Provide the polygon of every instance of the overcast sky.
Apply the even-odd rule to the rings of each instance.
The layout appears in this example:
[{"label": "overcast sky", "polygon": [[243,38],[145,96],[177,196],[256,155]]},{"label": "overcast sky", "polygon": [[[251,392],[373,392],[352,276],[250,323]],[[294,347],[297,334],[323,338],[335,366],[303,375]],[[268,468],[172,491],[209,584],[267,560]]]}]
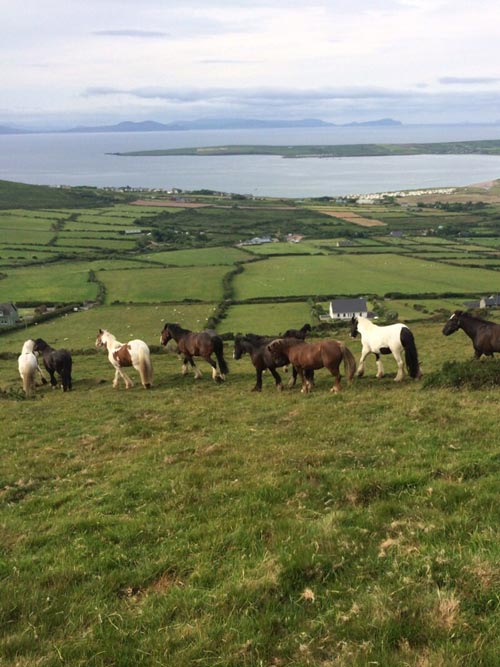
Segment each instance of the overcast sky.
[{"label": "overcast sky", "polygon": [[29,126],[69,126],[82,123],[93,125],[129,120],[155,120],[163,122],[204,117],[319,118],[338,123],[390,117],[409,123],[455,122],[472,121],[487,122],[500,121],[500,2],[496,0],[13,0],[0,0],[0,124]]}]

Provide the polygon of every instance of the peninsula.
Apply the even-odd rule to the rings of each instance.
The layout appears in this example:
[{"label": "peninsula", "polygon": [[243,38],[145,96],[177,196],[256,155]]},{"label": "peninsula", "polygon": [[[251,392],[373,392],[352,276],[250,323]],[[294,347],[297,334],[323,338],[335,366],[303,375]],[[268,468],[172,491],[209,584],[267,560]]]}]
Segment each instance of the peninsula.
[{"label": "peninsula", "polygon": [[485,140],[481,141],[473,141],[429,143],[385,144],[314,145],[279,146],[267,145],[236,145],[201,147],[193,147],[109,153],[113,155],[124,156],[149,156],[153,157],[170,156],[242,156],[257,155],[280,156],[286,158],[362,157],[369,156],[397,156],[431,154],[455,155],[474,154],[500,155],[500,140]]}]

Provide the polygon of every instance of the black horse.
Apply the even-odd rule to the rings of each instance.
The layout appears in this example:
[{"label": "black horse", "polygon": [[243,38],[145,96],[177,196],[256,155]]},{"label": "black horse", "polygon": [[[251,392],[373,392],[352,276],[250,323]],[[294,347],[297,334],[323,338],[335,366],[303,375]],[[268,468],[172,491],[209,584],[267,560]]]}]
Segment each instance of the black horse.
[{"label": "black horse", "polygon": [[[275,358],[268,349],[268,345],[275,339],[250,333],[249,334],[236,336],[234,344],[233,358],[238,361],[244,353],[248,353],[256,370],[256,383],[252,391],[260,392],[262,389],[262,375],[265,370],[269,370],[275,380],[276,386],[278,390],[282,390],[283,386],[281,377],[275,368],[289,365],[288,358],[284,356],[281,358]],[[289,384],[295,385],[297,376],[297,370],[293,367],[293,377]],[[310,378],[312,382],[314,372],[312,370]]]},{"label": "black horse", "polygon": [[473,343],[475,359],[478,359],[483,355],[494,357],[494,352],[500,352],[500,324],[488,321],[475,317],[464,311],[457,310],[451,316],[444,327],[442,333],[447,336],[454,333],[461,328],[471,339]]},{"label": "black horse", "polygon": [[42,354],[44,365],[50,376],[50,383],[54,388],[58,384],[54,374],[57,372],[61,379],[63,391],[67,391],[72,389],[72,379],[71,375],[72,367],[72,358],[70,352],[65,349],[60,349],[56,350],[49,345],[43,339],[39,338],[35,340],[33,352],[39,352]]},{"label": "black horse", "polygon": [[282,338],[295,338],[305,340],[308,332],[311,332],[312,329],[310,324],[306,323],[299,329],[289,329],[283,334]]}]

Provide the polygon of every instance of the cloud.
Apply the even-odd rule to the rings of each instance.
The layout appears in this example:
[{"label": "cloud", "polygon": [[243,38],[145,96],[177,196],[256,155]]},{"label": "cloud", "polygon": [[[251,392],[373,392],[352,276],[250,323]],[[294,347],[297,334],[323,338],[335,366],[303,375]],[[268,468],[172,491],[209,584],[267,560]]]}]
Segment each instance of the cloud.
[{"label": "cloud", "polygon": [[500,78],[496,77],[454,77],[451,76],[447,77],[441,77],[438,82],[445,85],[453,85],[457,84],[468,85],[477,85],[497,83],[500,82]]},{"label": "cloud", "polygon": [[275,103],[290,104],[301,104],[305,102],[322,101],[375,99],[387,99],[408,97],[414,94],[410,91],[385,89],[373,87],[329,88],[315,89],[249,88],[242,89],[236,88],[196,88],[174,89],[155,87],[148,87],[127,89],[102,86],[88,88],[83,95],[87,97],[122,95],[143,99],[190,103],[200,101],[212,101],[216,100],[230,102],[246,103],[250,105]]},{"label": "cloud", "polygon": [[163,32],[133,29],[118,29],[116,30],[103,30],[93,31],[92,35],[93,34],[99,36],[143,38],[158,38],[169,37],[171,34]]}]

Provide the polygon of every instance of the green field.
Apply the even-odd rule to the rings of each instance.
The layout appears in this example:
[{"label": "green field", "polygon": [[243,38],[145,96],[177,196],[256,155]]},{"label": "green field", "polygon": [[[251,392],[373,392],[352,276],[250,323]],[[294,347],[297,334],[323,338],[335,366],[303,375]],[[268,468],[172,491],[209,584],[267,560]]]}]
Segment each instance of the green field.
[{"label": "green field", "polygon": [[388,292],[425,293],[466,292],[473,293],[484,290],[488,291],[498,284],[498,277],[495,272],[472,268],[456,268],[437,263],[394,254],[368,256],[342,255],[335,257],[295,257],[273,258],[264,262],[246,265],[244,272],[235,279],[236,298],[245,299],[261,296],[268,297],[323,294],[384,294]]},{"label": "green field", "polygon": [[[1,656],[5,665],[163,665],[169,667],[263,665],[416,666],[495,667],[500,647],[498,639],[499,546],[497,414],[499,389],[467,390],[426,389],[420,382],[393,383],[394,363],[387,359],[388,378],[376,381],[371,361],[368,376],[334,398],[327,375],[318,371],[316,390],[307,398],[295,389],[278,394],[266,376],[262,395],[249,393],[255,377],[247,358],[231,363],[227,383],[216,387],[206,369],[202,380],[182,376],[175,353],[154,354],[155,385],[152,391],[111,389],[112,370],[104,353],[74,357],[74,391],[67,395],[42,387],[33,401],[19,400],[16,359],[0,360],[2,424],[0,496]],[[443,360],[471,356],[461,336],[442,337],[438,324],[414,327],[425,374],[440,368]],[[358,356],[359,342],[347,342]]]},{"label": "green field", "polygon": [[115,301],[128,302],[155,302],[182,301],[188,299],[211,302],[220,300],[222,296],[222,280],[227,271],[227,267],[211,266],[206,267],[152,268],[99,272],[96,277],[105,284],[107,291],[107,304]]}]

